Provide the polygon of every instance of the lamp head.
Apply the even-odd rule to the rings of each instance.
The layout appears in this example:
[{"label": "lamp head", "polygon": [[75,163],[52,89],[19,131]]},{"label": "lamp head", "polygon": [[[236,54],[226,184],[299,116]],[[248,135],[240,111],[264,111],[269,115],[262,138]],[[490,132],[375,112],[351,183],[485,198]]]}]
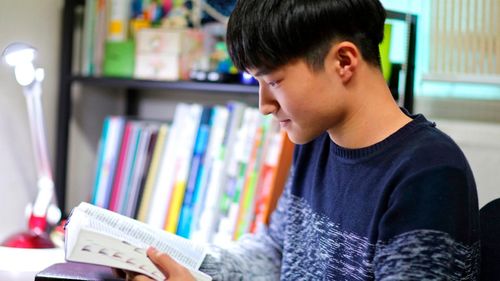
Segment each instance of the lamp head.
[{"label": "lamp head", "polygon": [[7,46],[3,52],[2,56],[7,64],[11,66],[15,67],[19,65],[28,63],[32,63],[36,55],[36,49],[28,44],[15,42],[17,43],[12,43]]},{"label": "lamp head", "polygon": [[6,47],[2,54],[2,56],[6,63],[14,68],[16,80],[21,86],[27,86],[31,84],[34,80],[42,81],[44,76],[43,73],[43,69],[35,69],[33,62],[37,52],[35,48],[29,45],[24,43],[17,43],[12,43]]}]

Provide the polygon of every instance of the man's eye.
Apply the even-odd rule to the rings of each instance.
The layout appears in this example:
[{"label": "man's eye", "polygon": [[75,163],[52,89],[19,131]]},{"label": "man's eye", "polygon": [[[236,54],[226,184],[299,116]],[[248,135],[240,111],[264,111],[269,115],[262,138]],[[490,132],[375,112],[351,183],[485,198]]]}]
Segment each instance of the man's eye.
[{"label": "man's eye", "polygon": [[278,86],[280,81],[270,81],[272,82],[268,82],[268,84],[269,86],[274,88]]}]

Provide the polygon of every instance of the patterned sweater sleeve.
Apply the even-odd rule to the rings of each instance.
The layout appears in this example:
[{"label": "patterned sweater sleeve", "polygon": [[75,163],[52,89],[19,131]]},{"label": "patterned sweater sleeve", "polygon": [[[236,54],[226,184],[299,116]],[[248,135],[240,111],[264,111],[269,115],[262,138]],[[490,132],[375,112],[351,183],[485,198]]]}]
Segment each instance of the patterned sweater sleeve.
[{"label": "patterned sweater sleeve", "polygon": [[[479,244],[478,235],[479,231],[477,199],[463,172],[457,169],[445,167],[424,171],[411,177],[394,191],[388,203],[389,207],[379,226],[379,240],[377,244],[374,263],[375,280],[474,280],[478,279]],[[450,220],[450,215],[456,219]]]},{"label": "patterned sweater sleeve", "polygon": [[223,248],[211,245],[210,250],[200,268],[201,271],[206,273],[212,277],[214,281],[229,280],[280,280],[280,274],[283,244],[284,223],[289,200],[290,180],[286,184],[285,189],[278,202],[277,207],[273,213],[268,227],[263,227],[255,234],[246,234],[236,242],[228,245]]}]

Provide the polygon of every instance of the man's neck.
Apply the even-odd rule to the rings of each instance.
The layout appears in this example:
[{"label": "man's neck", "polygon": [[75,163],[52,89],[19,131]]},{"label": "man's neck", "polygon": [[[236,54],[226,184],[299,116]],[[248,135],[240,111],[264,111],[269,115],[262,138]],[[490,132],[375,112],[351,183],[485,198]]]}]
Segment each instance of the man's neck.
[{"label": "man's neck", "polygon": [[[377,143],[385,139],[413,120],[402,112],[393,98],[382,75],[378,71],[369,75],[358,76],[349,86],[350,101],[343,122],[339,122],[337,126],[328,130],[331,139],[338,145],[347,148],[363,148]],[[372,69],[365,69],[365,71],[375,71]]]}]

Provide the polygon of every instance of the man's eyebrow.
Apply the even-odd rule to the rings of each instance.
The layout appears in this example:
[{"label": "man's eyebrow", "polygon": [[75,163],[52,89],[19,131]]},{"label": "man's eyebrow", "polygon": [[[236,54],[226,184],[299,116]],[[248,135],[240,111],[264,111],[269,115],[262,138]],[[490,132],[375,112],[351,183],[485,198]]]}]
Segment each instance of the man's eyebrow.
[{"label": "man's eyebrow", "polygon": [[259,77],[265,75],[266,75],[272,72],[271,70],[267,69],[259,69],[261,70],[257,70],[254,75],[255,77]]}]

